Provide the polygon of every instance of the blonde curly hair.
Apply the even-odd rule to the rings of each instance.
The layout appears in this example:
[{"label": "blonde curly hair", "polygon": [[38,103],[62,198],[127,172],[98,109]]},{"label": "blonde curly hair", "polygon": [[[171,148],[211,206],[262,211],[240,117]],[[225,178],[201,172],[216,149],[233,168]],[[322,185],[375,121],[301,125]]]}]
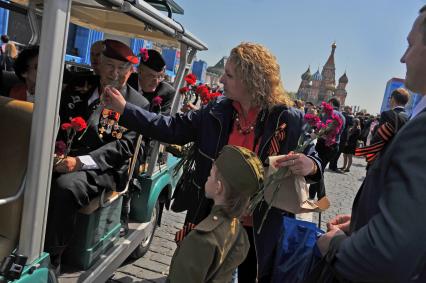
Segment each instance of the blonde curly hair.
[{"label": "blonde curly hair", "polygon": [[293,103],[288,95],[285,91],[281,80],[280,67],[274,55],[265,47],[259,44],[247,42],[243,42],[231,50],[229,59],[235,66],[235,71],[239,79],[241,79],[256,105],[262,108],[267,108],[269,109],[278,104],[283,104],[291,107]]}]

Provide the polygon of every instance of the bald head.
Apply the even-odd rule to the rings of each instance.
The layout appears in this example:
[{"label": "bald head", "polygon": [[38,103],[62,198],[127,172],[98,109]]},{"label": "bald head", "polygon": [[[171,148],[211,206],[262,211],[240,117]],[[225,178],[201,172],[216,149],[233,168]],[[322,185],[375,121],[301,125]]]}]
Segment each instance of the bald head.
[{"label": "bald head", "polygon": [[426,94],[426,80],[423,79],[426,77],[426,5],[420,10],[420,14],[415,21],[409,34],[407,38],[408,46],[406,51],[401,59],[401,62],[406,64],[406,77],[405,84],[407,88],[414,92],[424,95]]},{"label": "bald head", "polygon": [[[424,17],[423,17],[420,27],[422,31],[423,35],[423,41],[426,46],[426,18]],[[425,16],[426,14],[426,5],[422,7],[419,12],[420,16]]]}]

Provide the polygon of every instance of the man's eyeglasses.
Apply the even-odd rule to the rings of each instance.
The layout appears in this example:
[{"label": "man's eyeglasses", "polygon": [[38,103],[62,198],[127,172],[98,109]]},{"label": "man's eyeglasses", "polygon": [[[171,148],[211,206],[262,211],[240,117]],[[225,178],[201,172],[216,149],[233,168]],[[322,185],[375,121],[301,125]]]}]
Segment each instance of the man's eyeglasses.
[{"label": "man's eyeglasses", "polygon": [[164,80],[165,76],[164,74],[157,74],[143,73],[139,73],[139,77],[145,78],[150,81],[152,80],[156,80],[160,81]]}]

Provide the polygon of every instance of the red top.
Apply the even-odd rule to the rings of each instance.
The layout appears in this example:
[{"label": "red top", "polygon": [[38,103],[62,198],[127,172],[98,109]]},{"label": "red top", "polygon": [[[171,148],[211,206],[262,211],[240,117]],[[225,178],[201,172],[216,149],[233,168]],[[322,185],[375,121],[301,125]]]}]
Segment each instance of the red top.
[{"label": "red top", "polygon": [[[252,108],[249,110],[248,117],[244,117],[243,113],[242,108],[239,102],[234,101],[232,104],[238,114],[239,123],[235,118],[232,131],[229,137],[228,144],[230,145],[241,146],[253,151],[253,148],[255,136],[254,130],[257,117],[260,109],[257,107]],[[240,129],[248,129],[253,126],[253,129],[248,134],[240,133],[238,126],[240,123]],[[257,152],[259,144],[258,142],[255,152]]]},{"label": "red top", "polygon": [[[253,151],[255,135],[254,129],[258,113],[259,113],[260,109],[259,107],[255,107],[250,109],[247,117],[245,118],[243,114],[242,108],[239,102],[234,101],[232,104],[238,114],[239,122],[235,119],[232,131],[229,137],[228,144],[229,145],[241,146]],[[252,216],[247,215],[242,217],[242,225],[252,227],[253,225]],[[248,129],[253,126],[253,129],[248,134],[240,133],[240,130],[241,129]],[[256,146],[255,152],[257,153],[259,148],[259,141]],[[240,124],[240,128],[239,128],[238,124]]]}]

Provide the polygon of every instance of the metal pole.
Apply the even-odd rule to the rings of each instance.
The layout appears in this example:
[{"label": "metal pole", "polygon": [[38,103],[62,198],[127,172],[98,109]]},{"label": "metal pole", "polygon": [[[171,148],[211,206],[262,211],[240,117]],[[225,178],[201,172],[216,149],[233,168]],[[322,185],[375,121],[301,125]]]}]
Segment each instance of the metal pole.
[{"label": "metal pole", "polygon": [[71,5],[71,0],[44,0],[44,6],[40,50],[38,64],[37,80],[34,112],[32,122],[27,179],[25,194],[18,253],[28,256],[30,262],[37,258],[43,250],[44,238],[52,170],[52,159],[56,134],[55,128],[60,99],[65,52]]},{"label": "metal pole", "polygon": [[[192,61],[195,56],[197,49],[192,48],[188,55],[188,48],[187,44],[181,43],[179,68],[176,77],[174,84],[175,90],[175,95],[172,104],[170,115],[175,116],[178,110],[180,103],[180,96],[179,89],[183,83],[183,78],[188,74]],[[147,174],[150,176],[154,173],[158,158],[159,148],[160,144],[157,140],[153,145],[148,166]]]}]

